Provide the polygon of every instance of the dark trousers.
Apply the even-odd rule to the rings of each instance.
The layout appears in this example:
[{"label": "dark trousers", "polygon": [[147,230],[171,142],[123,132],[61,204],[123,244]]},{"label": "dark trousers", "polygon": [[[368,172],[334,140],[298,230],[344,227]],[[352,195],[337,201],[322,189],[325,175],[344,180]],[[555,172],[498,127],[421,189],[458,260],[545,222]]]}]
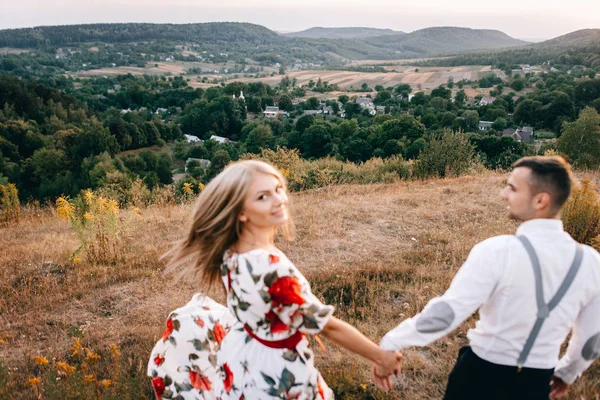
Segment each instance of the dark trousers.
[{"label": "dark trousers", "polygon": [[554,369],[540,369],[524,368],[519,372],[517,367],[499,365],[481,359],[468,347],[463,347],[459,352],[459,356],[453,369],[450,374],[444,400],[549,400],[550,384]]}]

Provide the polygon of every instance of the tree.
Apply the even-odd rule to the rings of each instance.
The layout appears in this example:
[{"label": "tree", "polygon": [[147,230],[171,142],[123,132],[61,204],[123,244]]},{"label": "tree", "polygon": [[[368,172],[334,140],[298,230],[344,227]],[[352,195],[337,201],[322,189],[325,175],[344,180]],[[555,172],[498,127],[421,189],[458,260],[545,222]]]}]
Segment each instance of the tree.
[{"label": "tree", "polygon": [[471,110],[467,110],[463,112],[462,117],[464,119],[465,123],[466,130],[470,132],[475,132],[478,130],[479,124],[479,115],[477,111]]},{"label": "tree", "polygon": [[464,90],[460,90],[456,93],[455,98],[455,104],[460,107],[462,107],[466,98],[467,98]]},{"label": "tree", "polygon": [[272,148],[274,142],[274,138],[271,129],[268,125],[260,125],[252,130],[247,137],[246,142],[247,151],[251,153],[260,154],[262,148],[266,148],[268,149]]},{"label": "tree", "polygon": [[425,145],[423,150],[419,155],[414,171],[415,175],[420,178],[458,176],[467,172],[472,165],[475,153],[474,145],[470,143],[465,135],[461,133],[453,133],[447,130],[441,139],[434,139]]},{"label": "tree", "polygon": [[211,163],[208,169],[206,178],[208,182],[209,181],[224,169],[227,164],[231,161],[228,151],[222,150],[216,151],[211,159]]},{"label": "tree", "polygon": [[506,127],[507,125],[507,121],[505,118],[499,117],[493,122],[492,128],[499,132],[503,131]]},{"label": "tree", "polygon": [[331,133],[330,128],[328,125],[322,123],[318,123],[305,130],[301,137],[301,149],[304,157],[309,158],[313,157],[315,158],[319,158],[329,154],[330,150]]},{"label": "tree", "polygon": [[540,110],[542,106],[541,102],[529,99],[525,99],[516,106],[513,118],[517,123],[524,123],[535,126],[540,119]]},{"label": "tree", "polygon": [[525,82],[520,75],[517,75],[512,81],[510,84],[510,87],[516,91],[518,91],[522,90],[525,86]]},{"label": "tree", "polygon": [[361,113],[362,109],[360,105],[354,102],[347,102],[344,106],[345,118],[350,119]]},{"label": "tree", "polygon": [[412,143],[412,141],[424,136],[426,130],[424,125],[411,116],[407,115],[401,115],[400,117],[395,119],[384,122],[377,131],[371,141],[376,148],[383,148],[389,140],[399,140],[408,145]]},{"label": "tree", "polygon": [[288,112],[293,110],[293,106],[291,98],[288,95],[284,94],[279,97],[278,102],[278,106],[281,110],[288,111]]},{"label": "tree", "polygon": [[564,154],[571,160],[574,165],[592,168],[600,167],[600,115],[592,107],[586,107],[580,114],[578,119],[572,123],[564,122],[561,136],[557,142],[558,151]]},{"label": "tree", "polygon": [[451,97],[452,90],[447,89],[443,86],[439,86],[438,88],[432,90],[431,95],[432,98],[438,97],[449,100]]},{"label": "tree", "polygon": [[340,95],[338,98],[339,102],[341,102],[344,106],[349,100],[349,96],[345,95]]}]

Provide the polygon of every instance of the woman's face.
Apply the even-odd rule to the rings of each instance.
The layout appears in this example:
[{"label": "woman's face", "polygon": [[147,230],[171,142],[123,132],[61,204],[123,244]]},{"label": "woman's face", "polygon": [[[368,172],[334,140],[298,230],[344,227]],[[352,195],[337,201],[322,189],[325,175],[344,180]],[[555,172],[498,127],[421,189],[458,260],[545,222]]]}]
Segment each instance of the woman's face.
[{"label": "woman's face", "polygon": [[242,212],[240,213],[239,220],[249,228],[253,226],[260,228],[278,227],[288,221],[288,198],[284,188],[280,181],[274,175],[260,173],[255,176],[251,184],[245,200]]}]

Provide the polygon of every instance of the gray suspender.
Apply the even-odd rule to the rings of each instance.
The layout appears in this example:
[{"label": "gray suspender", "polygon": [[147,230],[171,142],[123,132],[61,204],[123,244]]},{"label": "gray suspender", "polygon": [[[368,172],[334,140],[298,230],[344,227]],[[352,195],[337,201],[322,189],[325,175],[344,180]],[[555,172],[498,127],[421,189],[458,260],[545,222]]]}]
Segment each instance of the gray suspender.
[{"label": "gray suspender", "polygon": [[537,256],[529,240],[524,236],[517,236],[525,248],[530,258],[534,271],[536,291],[536,297],[538,312],[536,321],[526,341],[523,349],[518,359],[517,364],[520,370],[523,366],[531,350],[545,320],[563,297],[572,283],[580,267],[583,256],[583,250],[582,246],[578,244],[574,260],[565,278],[553,298],[546,304],[544,300],[542,278],[541,267]]}]

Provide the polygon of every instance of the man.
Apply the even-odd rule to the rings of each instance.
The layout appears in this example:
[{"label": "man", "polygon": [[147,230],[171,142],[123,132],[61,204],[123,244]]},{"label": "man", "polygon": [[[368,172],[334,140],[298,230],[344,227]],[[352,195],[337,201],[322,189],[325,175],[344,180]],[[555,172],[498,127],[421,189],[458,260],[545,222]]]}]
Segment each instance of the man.
[{"label": "man", "polygon": [[[463,348],[449,377],[444,399],[540,399],[557,398],[566,393],[567,388],[600,354],[600,254],[590,247],[577,244],[563,229],[559,213],[570,194],[572,178],[569,164],[560,157],[526,157],[517,161],[500,196],[507,201],[509,217],[522,222],[514,236],[506,235],[490,238],[476,245],[443,296],[431,300],[421,313],[403,322],[387,334],[380,343],[382,348],[395,351],[414,346],[425,346],[451,332],[478,309],[480,318],[475,327],[467,332],[470,346]],[[573,333],[566,354],[559,360],[560,347],[572,329]]]}]

